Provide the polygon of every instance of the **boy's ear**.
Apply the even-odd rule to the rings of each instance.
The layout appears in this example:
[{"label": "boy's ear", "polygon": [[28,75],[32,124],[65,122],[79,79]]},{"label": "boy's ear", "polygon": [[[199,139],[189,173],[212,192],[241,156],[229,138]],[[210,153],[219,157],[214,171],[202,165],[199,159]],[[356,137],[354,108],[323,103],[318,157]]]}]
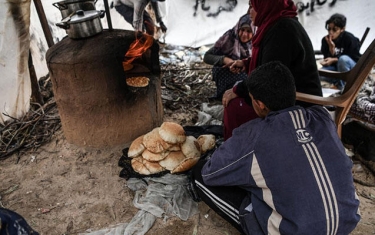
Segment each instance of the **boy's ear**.
[{"label": "boy's ear", "polygon": [[255,103],[256,101],[256,104],[259,108],[257,115],[258,113],[258,116],[264,117],[267,116],[270,111],[269,109],[262,101],[258,100],[254,100]]},{"label": "boy's ear", "polygon": [[257,104],[261,110],[263,110],[267,108],[266,106],[262,101],[254,99],[254,100]]}]

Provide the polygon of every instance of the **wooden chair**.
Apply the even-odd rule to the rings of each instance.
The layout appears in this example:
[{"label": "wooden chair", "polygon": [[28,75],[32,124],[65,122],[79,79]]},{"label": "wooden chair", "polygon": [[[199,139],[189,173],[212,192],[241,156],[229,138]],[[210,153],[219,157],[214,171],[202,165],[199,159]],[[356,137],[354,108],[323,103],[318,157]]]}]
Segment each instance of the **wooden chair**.
[{"label": "wooden chair", "polygon": [[366,38],[369,32],[370,28],[368,26],[365,30],[365,31],[360,41],[360,46],[362,46],[364,41],[365,41]]},{"label": "wooden chair", "polygon": [[375,64],[375,38],[360,58],[352,70],[345,72],[336,72],[324,70],[319,70],[320,76],[323,76],[338,79],[344,80],[346,84],[340,96],[334,97],[322,97],[298,92],[296,93],[297,97],[296,98],[297,100],[325,106],[336,106],[335,117],[335,122],[337,126],[337,132],[341,139],[342,124],[346,117],[359,91],[365,80],[371,71]]}]

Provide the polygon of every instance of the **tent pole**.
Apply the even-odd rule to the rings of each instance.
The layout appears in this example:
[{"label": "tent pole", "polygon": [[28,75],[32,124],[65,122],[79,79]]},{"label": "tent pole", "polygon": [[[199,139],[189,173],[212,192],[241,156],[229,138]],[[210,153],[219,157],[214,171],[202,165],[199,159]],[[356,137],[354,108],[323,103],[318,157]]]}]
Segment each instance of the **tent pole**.
[{"label": "tent pole", "polygon": [[113,30],[111,18],[110,11],[108,3],[108,0],[104,0],[104,3],[106,15],[108,25],[109,31],[112,31]]},{"label": "tent pole", "polygon": [[44,103],[43,98],[41,94],[40,89],[37,78],[31,55],[31,51],[29,50],[28,64],[30,77],[31,83],[31,92],[32,90],[31,97],[31,102],[37,103],[41,105],[45,104]]},{"label": "tent pole", "polygon": [[[44,104],[42,96],[40,92],[38,81],[33,63],[31,52],[29,49],[29,53],[28,64],[30,77],[32,94],[31,92],[31,102],[37,103],[41,105],[43,105]],[[42,27],[48,46],[50,47],[54,45],[53,38],[50,30],[48,24],[41,0],[34,0],[35,7]]]},{"label": "tent pole", "polygon": [[52,35],[49,29],[48,23],[46,17],[41,0],[34,0],[35,7],[43,30],[44,34],[46,38],[47,43],[49,47],[53,46],[54,44]]}]

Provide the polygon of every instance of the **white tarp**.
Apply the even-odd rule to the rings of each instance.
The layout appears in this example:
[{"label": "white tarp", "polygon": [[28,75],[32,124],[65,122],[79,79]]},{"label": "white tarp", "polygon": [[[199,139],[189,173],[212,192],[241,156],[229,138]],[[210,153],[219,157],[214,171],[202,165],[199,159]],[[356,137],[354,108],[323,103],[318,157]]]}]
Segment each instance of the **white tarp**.
[{"label": "white tarp", "polygon": [[11,117],[21,117],[29,108],[29,100],[31,93],[28,65],[29,47],[29,33],[28,31],[30,23],[30,10],[29,12],[30,1],[25,1],[18,3],[9,4],[4,0],[0,0],[0,76],[1,74],[0,83],[0,124]]},{"label": "white tarp", "polygon": [[[164,22],[168,29],[165,38],[165,43],[193,47],[198,47],[214,43],[226,30],[234,26],[240,16],[246,12],[248,7],[248,0],[168,0],[159,3]],[[8,0],[0,0],[0,60],[1,64],[0,69],[1,78],[0,83],[0,123],[9,118],[3,112],[13,117],[19,117],[29,109],[30,84],[27,66],[28,40],[20,43],[15,22],[12,17],[8,2],[17,2]],[[299,13],[299,19],[306,29],[312,41],[315,50],[319,50],[321,39],[327,32],[324,27],[329,16],[335,13],[341,13],[347,16],[347,29],[361,39],[366,27],[372,27],[361,49],[362,54],[375,37],[375,15],[373,11],[375,7],[375,0],[294,0],[300,6],[310,6]],[[31,40],[30,49],[32,53],[35,70],[38,78],[45,76],[48,72],[45,60],[45,54],[48,48],[33,2],[31,2],[31,15],[30,34]],[[51,4],[59,1],[42,0],[43,7],[52,32],[55,43],[62,39],[66,35],[65,30],[59,28],[54,24],[61,21],[61,12]],[[112,7],[110,11],[112,26],[116,29],[133,29]],[[97,10],[104,10],[104,0],[98,0],[96,4]],[[228,9],[236,3],[231,11],[222,11],[215,17],[208,15],[217,13],[219,9]],[[16,4],[30,5],[30,0],[20,0]],[[108,29],[107,18],[102,18],[103,28]],[[25,19],[29,15],[24,12]],[[27,10],[28,6],[22,9]],[[112,0],[108,0],[109,5]],[[21,64],[25,68],[20,68]]]}]

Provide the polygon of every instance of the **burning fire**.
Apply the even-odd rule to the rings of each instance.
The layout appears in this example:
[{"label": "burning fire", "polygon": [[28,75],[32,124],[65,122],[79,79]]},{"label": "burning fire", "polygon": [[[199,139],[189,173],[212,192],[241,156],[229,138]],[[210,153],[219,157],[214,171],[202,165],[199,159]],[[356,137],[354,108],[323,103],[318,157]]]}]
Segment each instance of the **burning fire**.
[{"label": "burning fire", "polygon": [[127,71],[133,68],[133,67],[132,63],[134,59],[141,56],[148,48],[150,48],[153,43],[153,37],[149,35],[145,34],[139,34],[137,35],[142,35],[134,41],[130,46],[128,51],[126,52],[124,60],[122,63],[125,72],[126,71]]}]

